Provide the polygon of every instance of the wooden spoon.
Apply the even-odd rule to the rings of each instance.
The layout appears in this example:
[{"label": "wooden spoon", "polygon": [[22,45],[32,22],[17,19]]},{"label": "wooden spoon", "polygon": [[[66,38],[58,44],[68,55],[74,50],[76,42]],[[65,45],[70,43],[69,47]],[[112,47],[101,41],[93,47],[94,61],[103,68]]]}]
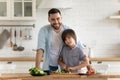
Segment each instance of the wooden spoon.
[{"label": "wooden spoon", "polygon": [[13,47],[12,36],[12,28],[10,28],[10,47]]}]

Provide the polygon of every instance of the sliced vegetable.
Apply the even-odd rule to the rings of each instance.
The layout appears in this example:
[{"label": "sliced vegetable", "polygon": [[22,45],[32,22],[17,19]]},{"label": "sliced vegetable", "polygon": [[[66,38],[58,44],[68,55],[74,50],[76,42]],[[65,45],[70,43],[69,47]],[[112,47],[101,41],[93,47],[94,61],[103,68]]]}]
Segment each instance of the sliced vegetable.
[{"label": "sliced vegetable", "polygon": [[37,68],[33,67],[34,68],[30,68],[29,71],[31,75],[45,75],[47,73]]},{"label": "sliced vegetable", "polygon": [[93,68],[93,70],[89,70],[85,73],[90,74],[96,74],[96,72]]}]

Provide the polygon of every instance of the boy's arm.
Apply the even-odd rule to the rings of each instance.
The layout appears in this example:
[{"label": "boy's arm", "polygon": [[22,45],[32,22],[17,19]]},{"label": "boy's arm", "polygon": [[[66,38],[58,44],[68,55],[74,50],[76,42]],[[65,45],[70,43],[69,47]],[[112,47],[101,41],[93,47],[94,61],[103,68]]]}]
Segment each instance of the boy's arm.
[{"label": "boy's arm", "polygon": [[58,63],[60,66],[62,70],[66,70],[67,66],[67,65],[63,63],[63,61],[62,57],[59,57],[58,62]]},{"label": "boy's arm", "polygon": [[89,59],[90,58],[87,57],[83,58],[83,59],[82,63],[76,66],[72,67],[68,67],[68,70],[77,70],[82,68],[88,65],[89,65]]}]

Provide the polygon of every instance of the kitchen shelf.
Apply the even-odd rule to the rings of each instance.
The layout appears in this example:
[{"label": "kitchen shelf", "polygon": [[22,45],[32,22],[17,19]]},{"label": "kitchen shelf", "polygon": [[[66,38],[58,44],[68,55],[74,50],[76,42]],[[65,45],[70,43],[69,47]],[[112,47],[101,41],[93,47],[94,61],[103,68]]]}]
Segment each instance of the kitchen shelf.
[{"label": "kitchen shelf", "polygon": [[0,25],[0,27],[17,27],[15,26],[24,27],[31,27],[35,28],[35,24],[31,24],[33,25]]},{"label": "kitchen shelf", "polygon": [[108,17],[111,19],[120,19],[120,15],[115,15],[113,16]]}]

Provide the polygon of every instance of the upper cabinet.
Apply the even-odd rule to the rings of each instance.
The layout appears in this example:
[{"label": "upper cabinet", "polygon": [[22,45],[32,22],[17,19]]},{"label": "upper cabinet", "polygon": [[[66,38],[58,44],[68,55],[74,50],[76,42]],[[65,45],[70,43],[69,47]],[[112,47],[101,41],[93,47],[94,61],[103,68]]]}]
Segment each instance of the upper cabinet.
[{"label": "upper cabinet", "polygon": [[36,2],[35,0],[11,0],[12,8],[13,9],[12,12],[12,19],[19,20],[28,20],[35,19],[36,13],[36,4],[35,6]]},{"label": "upper cabinet", "polygon": [[35,20],[36,16],[36,0],[0,0],[0,20]]},{"label": "upper cabinet", "polygon": [[10,11],[9,13],[10,7],[9,8],[10,4],[10,0],[0,0],[0,20],[8,19],[9,16],[10,18]]}]

